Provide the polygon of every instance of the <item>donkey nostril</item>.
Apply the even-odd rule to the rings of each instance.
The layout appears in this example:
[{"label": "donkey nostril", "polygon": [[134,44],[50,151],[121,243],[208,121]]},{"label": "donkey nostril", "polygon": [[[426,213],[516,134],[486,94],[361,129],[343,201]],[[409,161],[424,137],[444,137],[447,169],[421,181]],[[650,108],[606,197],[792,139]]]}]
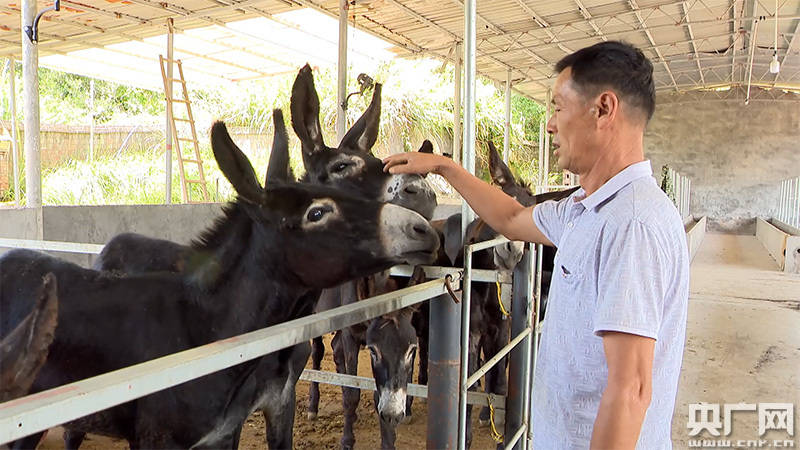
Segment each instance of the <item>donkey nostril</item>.
[{"label": "donkey nostril", "polygon": [[424,226],[420,225],[414,225],[413,227],[413,231],[417,234],[423,235],[426,234],[427,230]]},{"label": "donkey nostril", "polygon": [[404,192],[411,195],[415,195],[419,193],[419,189],[417,187],[411,186],[407,186],[404,188]]}]

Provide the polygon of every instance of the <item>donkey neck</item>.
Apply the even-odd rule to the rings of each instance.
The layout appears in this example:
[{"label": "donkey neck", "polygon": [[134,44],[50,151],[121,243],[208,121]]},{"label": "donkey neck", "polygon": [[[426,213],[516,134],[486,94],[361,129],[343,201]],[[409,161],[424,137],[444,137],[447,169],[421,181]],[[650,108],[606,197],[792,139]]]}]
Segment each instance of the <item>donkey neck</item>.
[{"label": "donkey neck", "polygon": [[197,260],[190,263],[187,282],[197,291],[195,298],[199,299],[201,310],[206,311],[216,324],[232,332],[249,331],[291,319],[310,312],[319,296],[319,292],[304,285],[294,276],[288,273],[281,262],[284,258],[282,246],[273,244],[277,241],[268,228],[256,226],[241,204],[234,203],[225,207],[223,216],[193,244]]}]

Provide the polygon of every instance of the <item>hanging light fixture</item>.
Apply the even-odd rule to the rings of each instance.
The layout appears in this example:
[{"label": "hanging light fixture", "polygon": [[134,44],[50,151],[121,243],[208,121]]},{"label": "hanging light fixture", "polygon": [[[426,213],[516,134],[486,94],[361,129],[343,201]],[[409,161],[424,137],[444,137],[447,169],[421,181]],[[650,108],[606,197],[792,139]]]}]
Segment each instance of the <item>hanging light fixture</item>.
[{"label": "hanging light fixture", "polygon": [[776,0],[775,18],[775,22],[774,45],[773,58],[769,65],[769,69],[770,73],[774,74],[778,74],[780,70],[780,63],[778,60],[777,52],[778,30],[778,11],[779,7],[778,4],[778,0]]}]

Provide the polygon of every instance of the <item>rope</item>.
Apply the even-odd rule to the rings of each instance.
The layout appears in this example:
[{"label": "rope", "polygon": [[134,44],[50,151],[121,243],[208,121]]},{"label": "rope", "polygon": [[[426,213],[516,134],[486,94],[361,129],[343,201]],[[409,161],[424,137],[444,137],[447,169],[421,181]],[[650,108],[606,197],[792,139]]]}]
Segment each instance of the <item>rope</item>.
[{"label": "rope", "polygon": [[490,413],[490,430],[491,438],[498,444],[504,442],[504,436],[500,433],[498,431],[495,424],[494,415],[494,408],[492,404],[493,396],[492,394],[489,394],[487,402],[488,402],[488,406]]},{"label": "rope", "polygon": [[510,313],[506,310],[503,304],[501,297],[501,285],[498,280],[498,282],[496,282],[497,290],[497,298],[500,309],[504,317],[509,317]]}]

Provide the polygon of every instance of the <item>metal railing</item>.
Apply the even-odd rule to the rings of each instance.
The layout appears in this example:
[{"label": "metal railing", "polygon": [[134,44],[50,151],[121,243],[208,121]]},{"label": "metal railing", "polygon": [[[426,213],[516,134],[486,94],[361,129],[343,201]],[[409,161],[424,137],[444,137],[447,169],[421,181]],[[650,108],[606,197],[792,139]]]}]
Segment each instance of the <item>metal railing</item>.
[{"label": "metal railing", "polygon": [[501,349],[473,373],[469,375],[469,330],[471,303],[471,285],[476,281],[472,265],[473,253],[482,250],[505,244],[509,239],[501,237],[495,239],[466,246],[464,250],[464,269],[462,283],[461,322],[461,358],[459,393],[458,447],[461,450],[466,448],[467,409],[469,390],[478,380],[502,360],[507,354],[512,353],[509,363],[509,391],[516,391],[516,395],[506,395],[506,437],[512,437],[504,443],[506,448],[527,448],[528,442],[524,439],[519,447],[517,443],[529,428],[529,411],[532,363],[530,337],[533,331],[531,308],[532,291],[530,282],[533,271],[532,247],[527,244],[522,260],[515,269],[513,279],[514,287],[512,295],[512,336],[510,342]]},{"label": "metal railing", "polygon": [[[465,249],[465,269],[423,265],[427,277],[435,280],[326,311],[163,357],[0,404],[0,445],[76,419],[271,353],[317,337],[432,298],[436,301],[450,301],[445,280],[450,279],[453,290],[463,286],[462,275],[469,277],[470,282],[514,283],[512,334],[515,330],[515,320],[524,322],[523,328],[503,349],[461,385],[466,387],[458,398],[465,404],[484,405],[508,409],[509,402],[515,403],[515,411],[507,415],[506,423],[522,422],[505,435],[513,435],[507,447],[511,448],[524,436],[528,426],[531,363],[530,336],[533,331],[530,314],[530,279],[532,256],[529,248],[513,276],[508,272],[470,268],[473,252],[506,243],[505,237],[474,244]],[[524,390],[522,398],[465,391],[506,355],[521,350],[524,364],[511,367],[509,372]],[[0,238],[0,247],[89,254],[100,254],[103,245],[36,240]],[[306,369],[300,378],[305,380],[374,390],[374,381],[366,378]],[[462,313],[463,332],[468,336],[469,294],[463,294]],[[409,384],[408,394],[427,398],[427,387]],[[392,275],[411,276],[413,268],[402,264],[391,269]],[[465,374],[469,357],[463,357],[462,364]]]},{"label": "metal railing", "polygon": [[[0,445],[76,419],[268,354],[334,331],[440,296],[445,296],[436,301],[450,301],[446,285],[449,279],[453,289],[460,289],[461,272],[458,268],[426,267],[426,273],[438,275],[437,279],[333,309],[163,357],[0,404]],[[98,254],[102,249],[103,245],[19,239],[0,239],[0,248],[28,248],[46,251]],[[508,282],[508,274],[482,271],[474,274],[484,282]],[[469,403],[486,404],[488,395],[472,395]],[[412,270],[406,266],[397,266],[392,273],[409,276]],[[336,385],[353,381],[340,374],[328,374],[336,376]],[[306,378],[315,376],[309,373]]]},{"label": "metal railing", "polygon": [[796,177],[781,181],[780,190],[780,194],[778,212],[776,218],[782,222],[796,228],[800,228],[800,177]]},{"label": "metal railing", "polygon": [[665,176],[668,179],[662,181],[662,188],[665,188],[665,192],[675,205],[679,212],[681,218],[685,224],[691,213],[690,209],[691,193],[691,189],[692,183],[690,179],[672,168],[668,167]]}]

